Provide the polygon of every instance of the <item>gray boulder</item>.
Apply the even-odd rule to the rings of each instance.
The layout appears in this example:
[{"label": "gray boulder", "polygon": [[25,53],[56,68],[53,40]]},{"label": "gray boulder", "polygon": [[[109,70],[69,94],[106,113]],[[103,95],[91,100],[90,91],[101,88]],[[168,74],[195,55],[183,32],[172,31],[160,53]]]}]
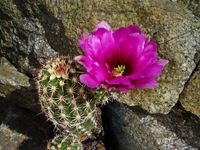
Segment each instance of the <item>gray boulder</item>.
[{"label": "gray boulder", "polygon": [[158,114],[150,114],[138,107],[132,107],[132,108],[116,103],[112,103],[104,108],[103,112],[105,119],[105,131],[109,146],[113,149],[120,150],[196,150],[200,149],[200,119],[190,113],[187,112],[180,107],[177,106],[172,109],[168,115]]},{"label": "gray boulder", "polygon": [[46,118],[39,114],[31,112],[30,110],[25,109],[18,106],[11,100],[7,100],[1,97],[0,98],[0,140],[0,150],[44,150],[46,147],[48,141],[52,135],[52,130],[53,126],[50,122],[46,121]]},{"label": "gray boulder", "polygon": [[1,124],[0,127],[0,150],[6,150],[4,149],[11,150],[17,150],[21,144],[27,137],[25,135],[18,133],[15,131],[13,131],[6,126],[7,125]]},{"label": "gray boulder", "polygon": [[25,75],[17,71],[17,69],[12,65],[10,63],[5,57],[1,58],[0,67],[0,96],[5,97],[14,91],[21,88],[22,87],[28,87],[30,86],[29,82],[29,78]]},{"label": "gray boulder", "polygon": [[184,89],[180,96],[180,101],[183,107],[187,110],[193,113],[194,114],[196,114],[200,119],[200,91],[199,93],[200,89],[200,65],[199,63],[192,75],[190,79]]}]

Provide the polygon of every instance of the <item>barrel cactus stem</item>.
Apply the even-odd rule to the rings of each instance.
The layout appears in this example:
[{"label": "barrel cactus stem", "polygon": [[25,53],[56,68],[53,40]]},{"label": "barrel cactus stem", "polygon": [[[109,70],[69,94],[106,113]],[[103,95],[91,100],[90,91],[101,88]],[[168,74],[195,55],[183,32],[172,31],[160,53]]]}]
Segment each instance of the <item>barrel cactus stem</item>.
[{"label": "barrel cactus stem", "polygon": [[62,56],[57,58],[49,60],[43,67],[39,74],[38,86],[39,85],[40,102],[42,107],[43,112],[45,113],[49,120],[53,122],[57,129],[69,136],[73,139],[77,139],[81,141],[91,137],[93,135],[93,131],[100,130],[97,125],[96,116],[96,102],[94,98],[95,93],[91,91],[93,90],[88,90],[84,85],[79,82],[79,74],[84,71],[80,69],[83,68],[79,64],[75,63],[71,57],[64,57]]}]

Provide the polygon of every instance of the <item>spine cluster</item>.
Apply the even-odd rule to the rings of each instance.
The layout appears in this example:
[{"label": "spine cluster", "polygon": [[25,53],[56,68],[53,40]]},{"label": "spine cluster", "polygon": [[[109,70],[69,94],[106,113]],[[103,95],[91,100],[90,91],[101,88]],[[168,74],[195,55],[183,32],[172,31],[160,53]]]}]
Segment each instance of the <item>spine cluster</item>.
[{"label": "spine cluster", "polygon": [[58,135],[49,143],[47,148],[50,150],[81,150],[82,148],[81,143],[75,139],[69,139],[67,136],[63,135]]},{"label": "spine cluster", "polygon": [[98,126],[96,116],[96,108],[95,93],[92,91],[87,89],[84,85],[80,83],[78,77],[83,72],[82,67],[78,64],[74,63],[72,58],[68,57],[57,57],[59,58],[49,60],[42,68],[39,74],[39,78],[38,83],[39,87],[40,101],[42,108],[43,112],[45,113],[49,120],[51,120],[55,126],[64,136],[60,136],[56,137],[53,141],[54,148],[56,148],[55,143],[59,143],[57,142],[60,141],[60,145],[58,149],[64,145],[72,148],[73,149],[80,149],[81,145],[80,143],[89,138],[93,136],[93,131],[102,130]]}]

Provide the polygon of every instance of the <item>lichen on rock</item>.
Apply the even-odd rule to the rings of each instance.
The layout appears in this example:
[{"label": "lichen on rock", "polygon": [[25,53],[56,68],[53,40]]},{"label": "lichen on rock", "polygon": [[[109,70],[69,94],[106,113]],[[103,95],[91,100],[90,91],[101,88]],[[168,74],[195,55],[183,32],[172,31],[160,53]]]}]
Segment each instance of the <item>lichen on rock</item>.
[{"label": "lichen on rock", "polygon": [[180,96],[180,101],[184,108],[189,111],[193,113],[194,114],[196,114],[200,119],[200,91],[199,93],[200,89],[200,65],[199,63],[192,75],[184,89]]}]

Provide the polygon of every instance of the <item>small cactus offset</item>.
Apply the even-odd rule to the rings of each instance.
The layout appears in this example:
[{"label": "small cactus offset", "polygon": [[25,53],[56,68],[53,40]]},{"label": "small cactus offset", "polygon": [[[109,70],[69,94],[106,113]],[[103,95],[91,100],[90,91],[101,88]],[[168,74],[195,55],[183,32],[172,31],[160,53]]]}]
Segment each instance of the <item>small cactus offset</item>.
[{"label": "small cactus offset", "polygon": [[54,139],[49,142],[47,146],[47,150],[82,150],[83,148],[82,144],[78,141],[74,139],[70,139],[70,138],[64,135],[56,135],[58,136],[54,137]]},{"label": "small cactus offset", "polygon": [[88,138],[92,136],[94,130],[97,131],[101,129],[97,127],[96,114],[96,103],[94,98],[94,94],[92,91],[88,91],[84,85],[80,83],[78,78],[80,73],[82,72],[81,68],[83,68],[78,64],[74,63],[72,58],[68,57],[58,57],[58,58],[50,60],[44,65],[39,74],[39,86],[40,100],[42,108],[48,119],[52,121],[59,131],[67,133],[65,134],[73,139],[77,139],[81,142]]}]

